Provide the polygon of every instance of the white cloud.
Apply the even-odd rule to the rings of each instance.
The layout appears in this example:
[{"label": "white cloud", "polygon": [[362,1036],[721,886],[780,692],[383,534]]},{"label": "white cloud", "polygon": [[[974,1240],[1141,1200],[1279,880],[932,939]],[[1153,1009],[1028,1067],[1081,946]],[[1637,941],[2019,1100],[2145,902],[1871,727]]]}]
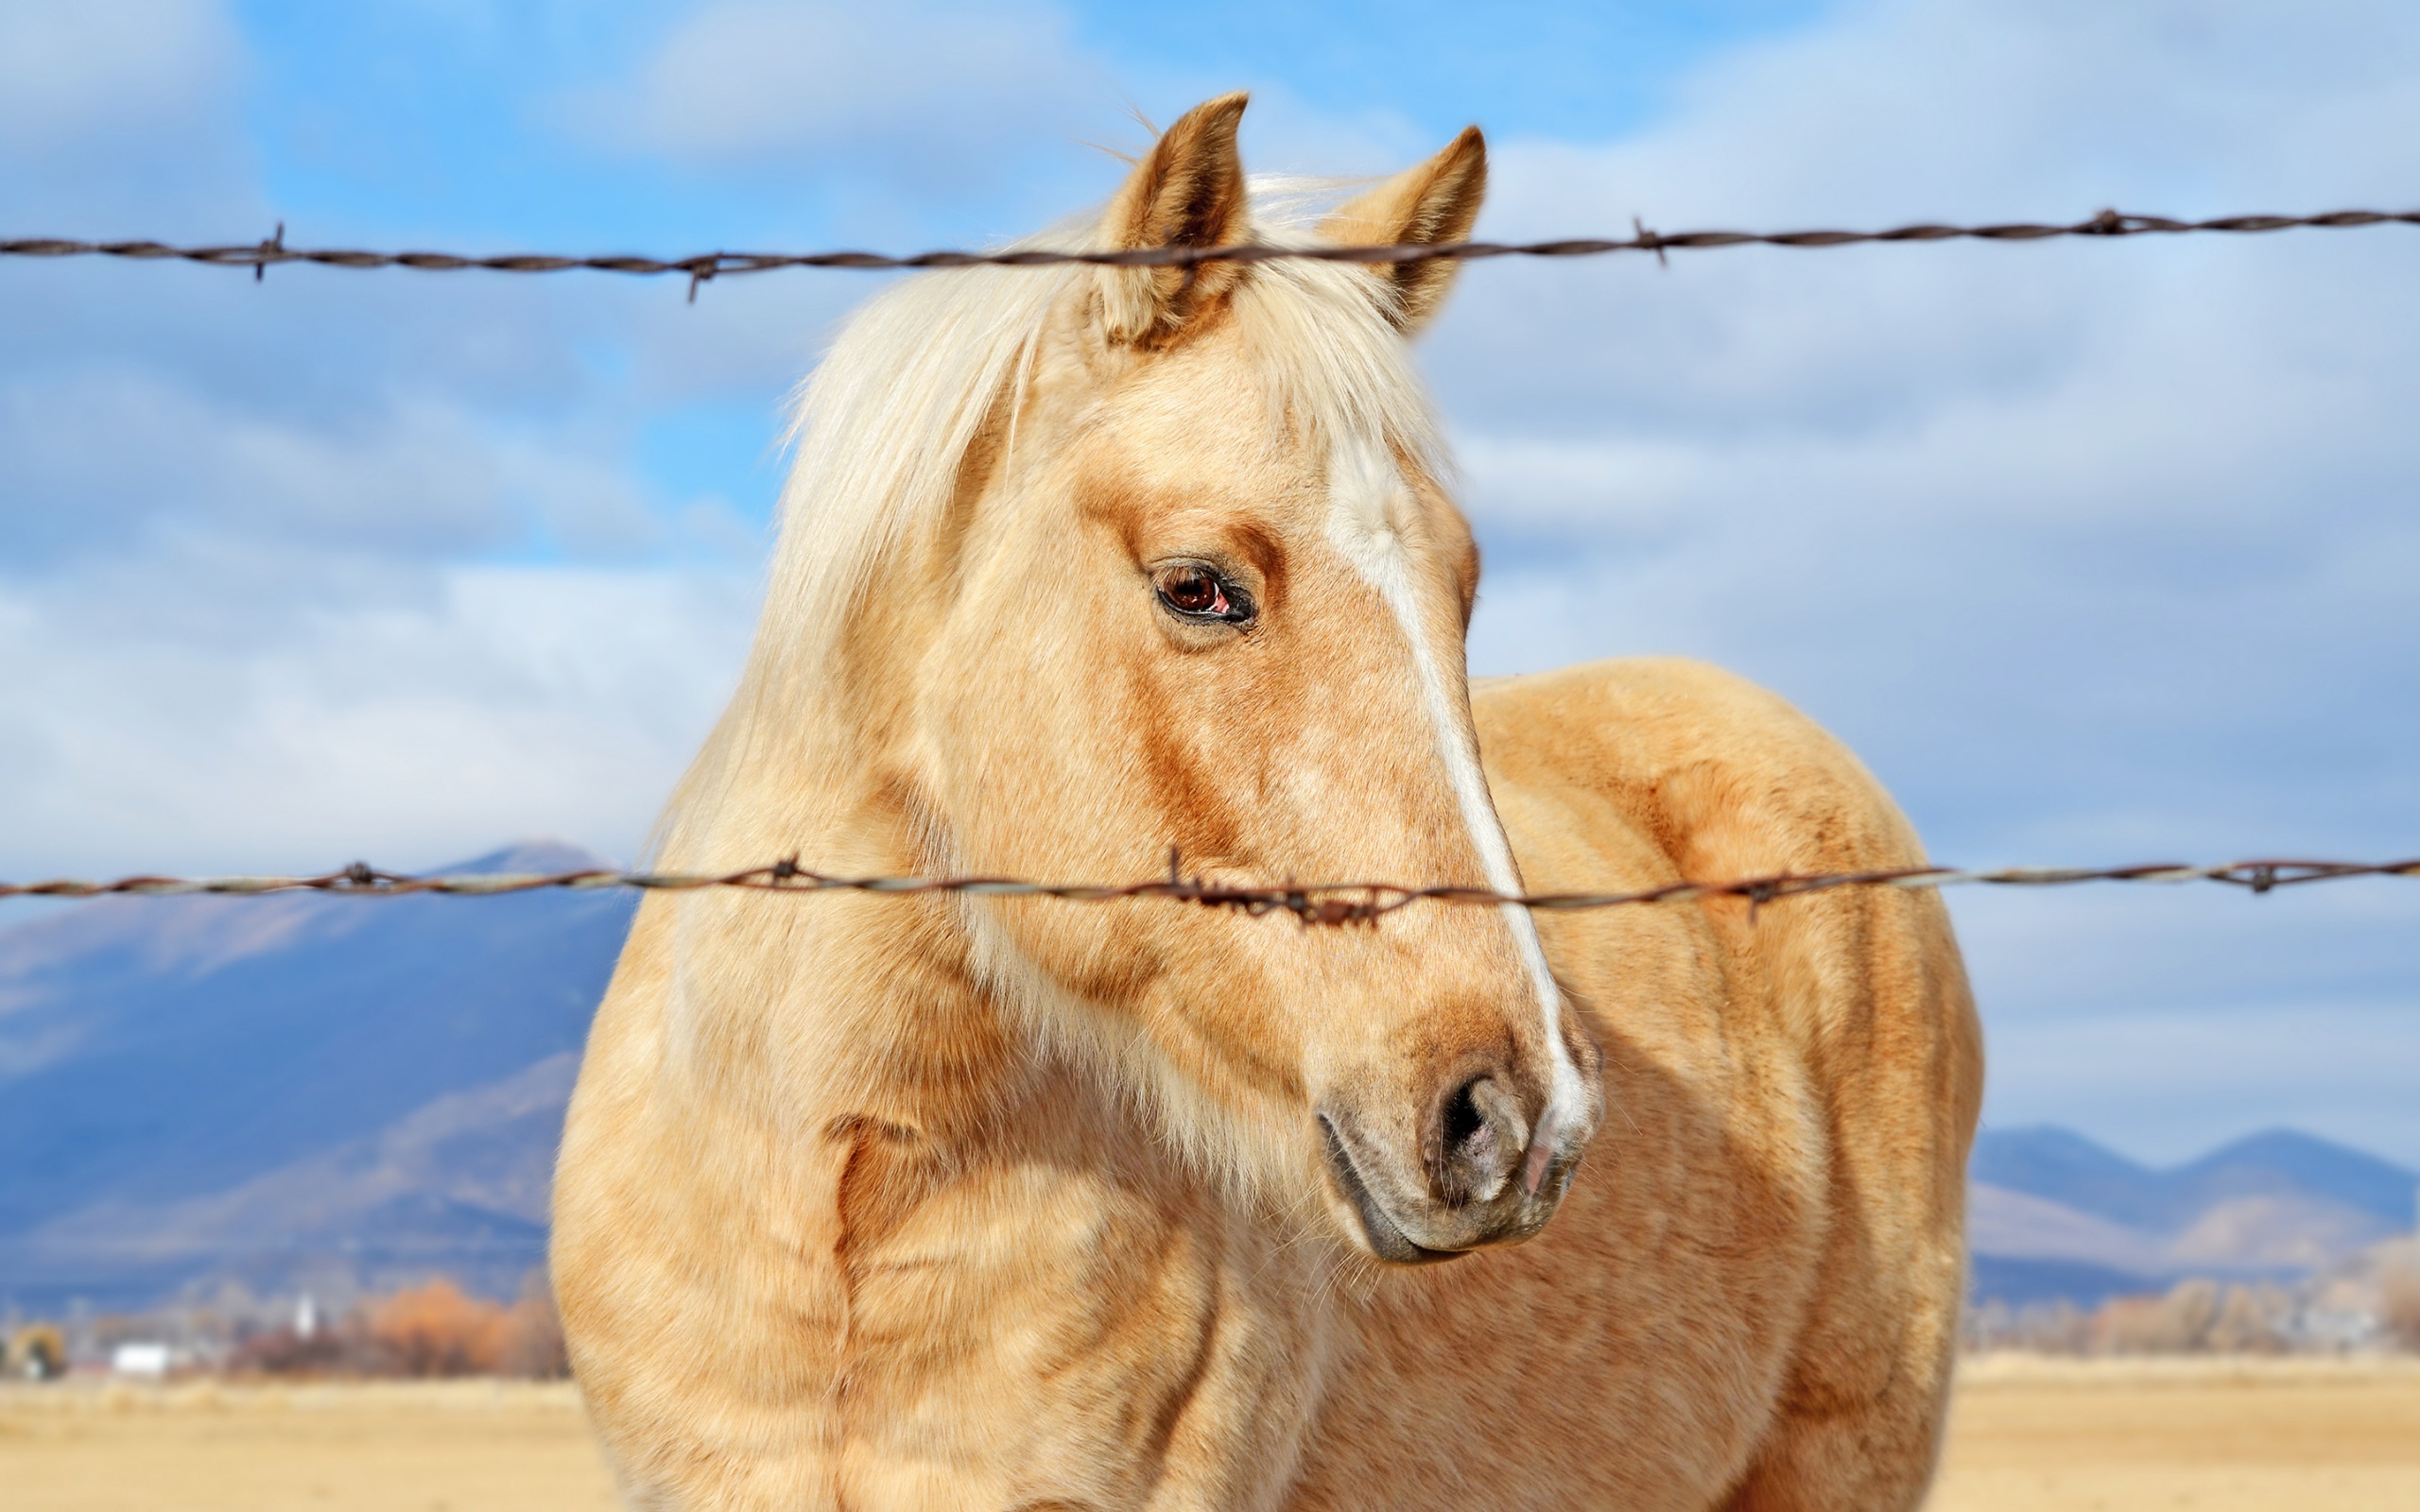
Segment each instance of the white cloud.
[{"label": "white cloud", "polygon": [[879,171],[913,181],[952,186],[1032,151],[1037,138],[1063,135],[1085,104],[1113,95],[1099,68],[1077,50],[1065,14],[1049,5],[918,3],[873,7],[816,0],[718,0],[685,16],[628,82],[574,95],[564,104],[567,119],[596,139],[690,163],[784,163]]},{"label": "white cloud", "polygon": [[[1461,439],[1471,504],[1498,567],[1476,634],[1481,665],[1523,665],[1578,651],[1691,647],[1777,680],[1914,785],[1937,829],[1996,844],[2065,833],[2164,788],[2177,840],[2251,830],[2351,845],[2415,816],[2378,781],[2381,741],[2334,774],[2388,809],[2370,823],[2273,782],[2283,720],[2408,732],[2390,690],[2408,677],[2420,614],[2395,571],[2413,562],[2411,399],[2420,387],[2420,309],[2402,297],[2410,249],[2394,230],[2253,239],[1674,253],[1672,260],[1474,268],[1429,357]],[[1860,7],[1840,23],[1719,62],[1664,127],[1610,148],[1503,144],[1487,230],[1512,236],[1626,225],[1875,223],[1903,215],[2080,215],[2103,202],[2190,211],[2420,198],[2420,134],[2399,129],[2420,104],[2420,26],[2390,6],[2085,8],[1965,1]],[[2305,171],[2338,147],[2366,177]]]},{"label": "white cloud", "polygon": [[218,7],[208,0],[7,0],[0,4],[0,136],[20,146],[167,126],[223,86],[241,53]]},{"label": "white cloud", "polygon": [[[752,623],[758,530],[715,497],[659,497],[633,463],[643,428],[663,406],[762,391],[767,409],[844,289],[794,284],[718,290],[702,318],[668,292],[587,281],[415,280],[281,269],[262,287],[230,274],[173,266],[10,262],[0,276],[0,782],[1,874],[321,866],[357,852],[413,867],[461,858],[514,835],[549,831],[629,854],[719,704]],[[261,203],[240,121],[242,57],[230,28],[206,6],[108,6],[0,9],[0,166],[26,165],[8,186],[9,227],[173,232]]]},{"label": "white cloud", "polygon": [[351,350],[360,370],[302,391],[272,383],[220,391],[137,341],[100,340],[102,358],[28,362],[0,396],[0,821],[10,874],[176,866],[202,869],[326,866],[332,846],[416,867],[473,855],[510,836],[552,833],[629,854],[717,709],[752,621],[757,531],[715,499],[659,500],[633,475],[630,416],[611,387],[561,415],[528,400],[486,413],[458,369],[426,359],[387,367],[366,358],[395,314],[372,308],[319,325],[321,339]]},{"label": "white cloud", "polygon": [[273,643],[233,648],[205,636],[187,644],[61,600],[189,590],[167,562],[103,584],[65,580],[38,593],[0,593],[0,679],[13,693],[0,712],[0,763],[9,774],[1,808],[13,869],[319,868],[362,855],[410,868],[460,859],[512,836],[551,833],[630,854],[727,695],[754,616],[754,580],[748,572],[452,567],[427,576],[363,571],[350,583],[367,602],[329,602],[290,581],[252,585],[294,602],[315,598]]},{"label": "white cloud", "polygon": [[0,202],[13,223],[8,234],[61,234],[95,237],[159,235],[164,230],[241,234],[263,222],[260,200],[250,174],[250,151],[230,106],[247,63],[234,29],[213,0],[0,0]]}]

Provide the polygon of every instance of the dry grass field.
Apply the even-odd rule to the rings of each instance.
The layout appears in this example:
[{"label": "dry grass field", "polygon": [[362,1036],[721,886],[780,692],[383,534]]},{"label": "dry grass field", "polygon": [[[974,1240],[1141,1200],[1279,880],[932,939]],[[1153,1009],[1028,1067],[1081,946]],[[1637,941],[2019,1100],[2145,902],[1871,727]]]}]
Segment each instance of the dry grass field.
[{"label": "dry grass field", "polygon": [[[0,1503],[12,1512],[605,1512],[614,1502],[569,1386],[474,1383],[280,1387],[0,1386]],[[1962,1382],[1935,1512],[2345,1512],[2420,1508],[2420,1361],[2067,1361],[1995,1357],[1970,1362]]]},{"label": "dry grass field", "polygon": [[2080,1360],[1992,1356],[1964,1363],[1955,1401],[1944,1470],[1930,1505],[1934,1512],[2420,1512],[2420,1360],[2221,1359],[2196,1358]]},{"label": "dry grass field", "polygon": [[66,1385],[0,1387],[0,1506],[10,1512],[611,1512],[615,1501],[573,1387],[563,1384],[470,1381],[254,1388],[204,1383],[153,1387]]}]

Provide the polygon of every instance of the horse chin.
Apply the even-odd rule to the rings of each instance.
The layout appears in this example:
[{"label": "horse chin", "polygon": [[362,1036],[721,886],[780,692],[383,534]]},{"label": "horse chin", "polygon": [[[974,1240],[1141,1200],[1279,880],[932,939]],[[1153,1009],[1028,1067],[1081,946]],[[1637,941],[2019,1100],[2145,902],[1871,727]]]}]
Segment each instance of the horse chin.
[{"label": "horse chin", "polygon": [[1369,1251],[1380,1261],[1398,1265],[1434,1264],[1461,1258],[1465,1251],[1428,1248],[1413,1241],[1376,1199],[1333,1123],[1322,1114],[1320,1121],[1329,1166],[1358,1221],[1359,1232]]}]

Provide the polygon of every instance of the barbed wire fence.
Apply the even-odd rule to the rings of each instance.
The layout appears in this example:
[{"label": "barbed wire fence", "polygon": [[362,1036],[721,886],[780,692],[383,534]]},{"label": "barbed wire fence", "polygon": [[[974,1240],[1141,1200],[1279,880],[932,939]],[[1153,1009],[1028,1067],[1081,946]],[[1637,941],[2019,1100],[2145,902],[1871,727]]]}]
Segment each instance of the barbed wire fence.
[{"label": "barbed wire fence", "polygon": [[2071,223],[2018,222],[1958,225],[1926,222],[1868,231],[1817,229],[1769,232],[1713,230],[1661,233],[1634,220],[1631,237],[1574,237],[1515,243],[1473,241],[1443,244],[1173,246],[1125,249],[1014,249],[992,250],[940,249],[902,256],[848,249],[790,253],[717,250],[667,259],[637,255],[496,254],[288,247],[282,222],[271,236],[256,243],[178,246],[155,240],[92,241],[40,236],[0,240],[0,257],[43,258],[102,257],[251,269],[258,280],[268,266],[303,264],[351,269],[404,268],[436,272],[476,270],[519,273],[594,271],[646,277],[685,275],[693,301],[700,285],[717,278],[792,269],[918,270],[989,266],[1031,267],[1076,264],[1132,267],[1192,267],[1213,263],[1252,263],[1289,259],[1379,265],[1507,258],[1563,258],[1697,250],[1753,245],[1801,249],[1964,240],[2031,243],[2063,238],[2113,238],[2195,233],[2251,234],[2303,229],[2359,229],[2396,224],[2420,226],[2420,210],[2394,212],[2354,209],[2303,215],[2240,215],[2196,220],[2109,211]]},{"label": "barbed wire fence", "polygon": [[498,897],[549,890],[680,892],[724,888],[763,892],[1038,898],[1082,903],[1166,900],[1260,916],[1286,912],[1306,925],[1368,924],[1414,903],[1522,908],[1541,912],[1566,912],[1720,899],[1744,899],[1752,909],[1784,899],[1842,888],[1935,889],[1962,885],[2047,887],[2099,883],[2220,883],[2260,895],[2279,888],[2359,878],[2420,878],[2420,857],[2385,863],[2273,859],[2205,865],[2154,863],[2105,868],[2016,868],[1987,869],[1927,867],[1824,873],[1785,873],[1721,881],[1681,881],[1627,892],[1510,894],[1479,886],[1365,882],[1261,885],[1230,883],[1184,875],[1181,852],[1171,850],[1167,876],[1130,884],[1053,884],[1002,876],[842,876],[815,871],[793,858],[729,873],[655,872],[590,868],[546,873],[467,873],[424,876],[383,870],[363,863],[317,875],[185,878],[140,874],[105,881],[64,879],[26,884],[0,883],[0,896],[46,898],[241,896],[307,893],[385,898],[416,896]]},{"label": "barbed wire fence", "polygon": [[[584,869],[551,873],[405,874],[360,864],[317,875],[182,878],[156,874],[0,884],[0,899],[285,895],[502,897],[547,890],[677,892],[727,887],[763,892],[1035,898],[1087,903],[1157,899],[1259,915],[1288,913],[1306,925],[1366,924],[1414,903],[1517,907],[1548,913],[1734,898],[1756,906],[1792,897],[1842,888],[2044,887],[2100,883],[2220,883],[2256,893],[2350,878],[2420,878],[2420,858],[2387,863],[2268,859],[2204,865],[2152,863],[2102,868],[1910,868],[1678,882],[1627,893],[1506,894],[1483,887],[1388,883],[1236,884],[1185,876],[1173,850],[1167,876],[1128,884],[1061,884],[995,876],[842,876],[815,871],[793,858],[725,874]],[[1633,236],[1426,245],[1248,245],[1099,249],[943,249],[903,255],[847,250],[780,253],[720,250],[682,256],[516,254],[288,247],[283,224],[259,243],[181,246],[155,240],[0,239],[0,258],[55,259],[95,257],[251,269],[257,281],[268,267],[295,263],[355,270],[399,267],[421,271],[594,272],[687,278],[689,298],[714,278],[796,269],[910,270],[1069,266],[1180,267],[1292,259],[1372,265],[1517,257],[1555,259],[1764,246],[1812,250],[1877,243],[2018,242],[2202,233],[2256,234],[2293,230],[2420,226],[2420,211],[2342,210],[2304,215],[2239,215],[2194,220],[2111,210],[2074,222],[1913,223],[1879,230],[1656,232],[1634,220]]]}]

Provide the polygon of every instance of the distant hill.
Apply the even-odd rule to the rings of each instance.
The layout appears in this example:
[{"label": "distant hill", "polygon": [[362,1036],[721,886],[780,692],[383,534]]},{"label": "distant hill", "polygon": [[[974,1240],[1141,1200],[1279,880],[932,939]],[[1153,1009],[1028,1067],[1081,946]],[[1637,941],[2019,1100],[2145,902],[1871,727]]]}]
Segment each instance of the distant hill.
[{"label": "distant hill", "polygon": [[[542,1258],[552,1154],[579,1051],[635,906],[631,894],[553,892],[492,899],[333,897],[104,899],[0,930],[0,1300],[51,1309],[77,1296],[103,1307],[148,1302],[189,1282],[230,1277],[277,1289],[308,1273],[325,1289],[446,1270],[504,1292]],[[444,870],[566,870],[605,863],[578,848],[536,841]]]},{"label": "distant hill", "polygon": [[2063,1296],[2086,1305],[2113,1293],[2153,1287],[2182,1274],[2287,1276],[2320,1269],[2413,1226],[2420,1173],[2301,1132],[2273,1130],[2246,1137],[2190,1162],[2163,1170],[2141,1165],[2066,1129],[2034,1126],[1981,1132],[1970,1163],[1969,1241],[1977,1296],[2018,1302]]},{"label": "distant hill", "polygon": [[2014,1306],[2065,1300],[2088,1312],[2111,1297],[2135,1295],[2158,1289],[2159,1280],[2141,1274],[2075,1261],[2005,1256],[1979,1252],[1970,1255],[1969,1292],[1977,1302],[1999,1301]]}]

